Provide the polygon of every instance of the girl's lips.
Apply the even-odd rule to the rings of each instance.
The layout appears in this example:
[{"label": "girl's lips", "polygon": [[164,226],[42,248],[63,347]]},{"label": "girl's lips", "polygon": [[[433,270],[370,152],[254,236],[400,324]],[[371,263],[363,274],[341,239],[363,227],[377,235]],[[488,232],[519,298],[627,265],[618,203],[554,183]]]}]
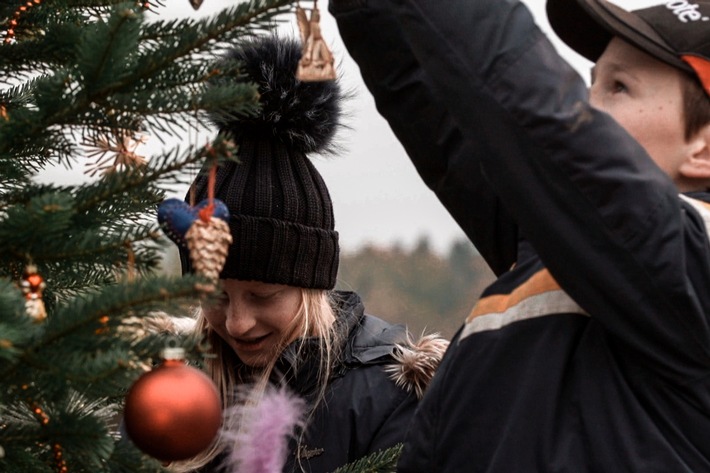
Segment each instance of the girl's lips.
[{"label": "girl's lips", "polygon": [[263,336],[255,338],[243,339],[233,339],[237,349],[241,351],[248,352],[252,352],[261,350],[265,344],[266,339],[271,335],[269,334]]}]

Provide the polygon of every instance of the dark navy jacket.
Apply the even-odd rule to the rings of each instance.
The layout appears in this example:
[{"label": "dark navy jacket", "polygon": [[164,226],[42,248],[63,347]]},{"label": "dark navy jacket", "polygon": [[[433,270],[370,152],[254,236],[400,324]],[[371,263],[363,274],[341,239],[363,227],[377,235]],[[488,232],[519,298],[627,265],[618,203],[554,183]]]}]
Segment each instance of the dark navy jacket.
[{"label": "dark navy jacket", "polygon": [[415,416],[399,466],[399,472],[572,473],[601,472],[710,472],[710,250],[708,194],[697,193],[688,201],[642,149],[610,116],[589,107],[584,81],[559,56],[535,24],[527,8],[516,0],[329,0],[342,37],[375,100],[419,172],[500,277],[486,290],[452,343]]},{"label": "dark navy jacket", "polygon": [[[293,445],[284,472],[298,472],[329,473],[339,467],[377,451],[392,447],[402,442],[418,401],[414,392],[396,385],[385,370],[387,366],[397,363],[393,355],[396,344],[407,344],[407,329],[402,325],[392,325],[378,318],[365,314],[363,305],[358,295],[351,292],[336,292],[339,298],[341,329],[348,335],[341,358],[325,397],[309,420],[305,438],[298,449]],[[285,374],[288,386],[301,396],[312,402],[316,389],[315,364],[301,363],[296,371],[292,370],[293,358],[288,350],[281,358],[277,369]],[[300,463],[296,458],[300,452]]]}]

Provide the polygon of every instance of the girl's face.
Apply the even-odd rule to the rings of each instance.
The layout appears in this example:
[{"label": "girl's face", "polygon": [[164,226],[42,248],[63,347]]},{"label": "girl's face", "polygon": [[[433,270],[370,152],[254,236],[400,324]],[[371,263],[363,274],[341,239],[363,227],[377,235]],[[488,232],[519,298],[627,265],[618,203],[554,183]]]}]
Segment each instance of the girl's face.
[{"label": "girl's face", "polygon": [[203,307],[204,316],[211,327],[235,352],[242,362],[251,367],[263,367],[278,356],[282,348],[297,337],[296,331],[289,335],[288,332],[292,322],[297,315],[301,302],[301,288],[253,281],[245,281],[233,279],[221,280],[223,289],[222,300],[216,304]]}]

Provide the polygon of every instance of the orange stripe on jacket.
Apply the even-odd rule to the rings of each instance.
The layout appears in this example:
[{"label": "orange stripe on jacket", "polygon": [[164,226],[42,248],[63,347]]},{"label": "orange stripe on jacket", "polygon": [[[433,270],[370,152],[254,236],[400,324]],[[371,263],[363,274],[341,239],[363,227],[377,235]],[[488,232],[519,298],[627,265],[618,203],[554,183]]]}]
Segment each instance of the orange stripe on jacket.
[{"label": "orange stripe on jacket", "polygon": [[500,294],[488,296],[480,299],[474,307],[466,320],[467,323],[479,316],[494,313],[501,313],[518,304],[522,301],[536,295],[561,289],[559,285],[546,268],[536,273],[523,284],[515,289],[509,294]]}]

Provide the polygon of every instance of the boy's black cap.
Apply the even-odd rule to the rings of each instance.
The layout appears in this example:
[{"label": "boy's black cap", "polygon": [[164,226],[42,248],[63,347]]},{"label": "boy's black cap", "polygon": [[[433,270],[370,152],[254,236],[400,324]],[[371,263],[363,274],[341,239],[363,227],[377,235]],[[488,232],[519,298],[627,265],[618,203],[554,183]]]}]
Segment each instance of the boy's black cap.
[{"label": "boy's black cap", "polygon": [[575,51],[594,62],[598,59],[613,36],[618,36],[654,57],[673,66],[694,74],[700,81],[706,92],[710,95],[710,0],[673,0],[639,10],[627,11],[605,0],[547,0],[547,13],[550,24],[557,35]]}]

